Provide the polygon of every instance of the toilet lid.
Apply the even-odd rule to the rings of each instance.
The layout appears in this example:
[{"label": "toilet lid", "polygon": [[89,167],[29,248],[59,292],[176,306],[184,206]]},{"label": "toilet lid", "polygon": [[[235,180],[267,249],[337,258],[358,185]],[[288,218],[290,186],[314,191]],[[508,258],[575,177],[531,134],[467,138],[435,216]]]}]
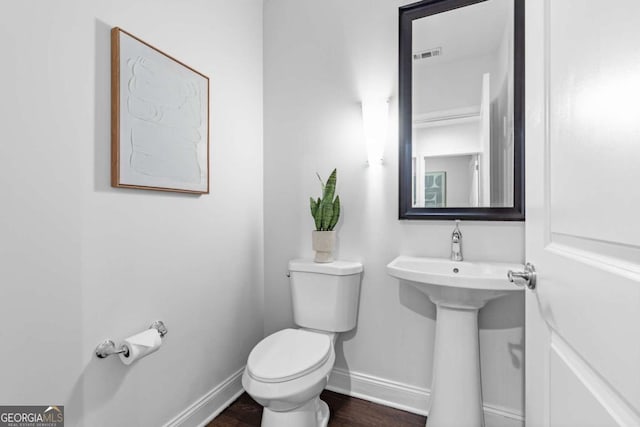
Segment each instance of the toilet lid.
[{"label": "toilet lid", "polygon": [[331,347],[331,339],[326,335],[298,329],[284,329],[265,338],[257,344],[250,354],[247,363],[248,373],[256,380],[266,382],[281,382],[295,379],[315,370],[329,358]]}]

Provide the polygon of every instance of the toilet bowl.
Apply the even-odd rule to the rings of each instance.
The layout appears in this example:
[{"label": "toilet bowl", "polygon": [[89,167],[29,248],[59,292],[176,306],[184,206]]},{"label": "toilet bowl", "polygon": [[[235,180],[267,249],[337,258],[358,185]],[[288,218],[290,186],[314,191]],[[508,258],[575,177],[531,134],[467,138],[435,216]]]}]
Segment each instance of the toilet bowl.
[{"label": "toilet bowl", "polygon": [[305,260],[294,260],[289,263],[295,323],[302,327],[298,329],[287,328],[270,335],[257,344],[250,354],[242,378],[242,383],[245,390],[254,400],[263,406],[262,427],[326,427],[330,416],[328,406],[318,398],[326,385],[335,361],[334,345],[338,332],[354,329],[356,322],[362,264],[353,262],[336,261],[332,263],[320,264]]},{"label": "toilet bowl", "polygon": [[269,336],[259,343],[250,354],[242,379],[243,386],[249,395],[264,407],[262,426],[303,427],[326,426],[329,418],[328,406],[318,398],[326,385],[335,361],[335,355],[332,337],[326,334],[300,329],[285,329]]}]

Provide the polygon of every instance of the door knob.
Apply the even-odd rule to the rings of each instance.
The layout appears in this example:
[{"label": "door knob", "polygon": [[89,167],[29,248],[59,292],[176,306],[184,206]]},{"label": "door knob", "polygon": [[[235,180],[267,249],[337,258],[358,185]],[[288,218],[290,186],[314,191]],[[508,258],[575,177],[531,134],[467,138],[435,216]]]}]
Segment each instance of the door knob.
[{"label": "door knob", "polygon": [[530,263],[526,263],[525,267],[525,271],[515,271],[509,270],[507,275],[509,281],[517,286],[526,286],[531,290],[535,289],[536,285],[536,272],[534,266]]}]

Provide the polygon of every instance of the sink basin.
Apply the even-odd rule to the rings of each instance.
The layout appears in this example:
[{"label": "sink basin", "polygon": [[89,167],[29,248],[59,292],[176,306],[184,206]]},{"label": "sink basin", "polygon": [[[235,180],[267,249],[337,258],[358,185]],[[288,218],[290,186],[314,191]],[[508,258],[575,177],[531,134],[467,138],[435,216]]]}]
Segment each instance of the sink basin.
[{"label": "sink basin", "polygon": [[507,272],[511,270],[523,270],[523,265],[497,262],[484,262],[454,261],[442,258],[435,258],[400,256],[387,265],[388,274],[396,278],[406,281],[426,294],[435,304],[444,305],[454,308],[481,308],[489,301],[512,292],[522,291],[523,289],[514,285],[507,280]]},{"label": "sink basin", "polygon": [[433,377],[431,388],[431,404],[427,419],[427,427],[463,426],[484,426],[483,406],[482,401],[478,330],[478,312],[488,302],[512,292],[522,292],[522,288],[516,286],[508,281],[507,274],[509,270],[524,270],[524,265],[506,263],[455,261],[439,258],[399,256],[386,266],[388,274],[415,287],[427,295],[437,308],[436,333],[434,346]]}]

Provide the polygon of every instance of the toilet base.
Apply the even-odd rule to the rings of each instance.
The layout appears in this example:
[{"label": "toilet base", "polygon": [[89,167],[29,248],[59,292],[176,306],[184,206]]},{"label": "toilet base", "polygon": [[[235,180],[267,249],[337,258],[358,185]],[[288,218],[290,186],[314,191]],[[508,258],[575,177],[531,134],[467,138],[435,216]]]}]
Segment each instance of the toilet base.
[{"label": "toilet base", "polygon": [[264,427],[327,427],[330,413],[327,404],[318,397],[317,397],[299,407],[290,411],[282,412],[273,411],[265,407],[263,410],[261,426]]}]

